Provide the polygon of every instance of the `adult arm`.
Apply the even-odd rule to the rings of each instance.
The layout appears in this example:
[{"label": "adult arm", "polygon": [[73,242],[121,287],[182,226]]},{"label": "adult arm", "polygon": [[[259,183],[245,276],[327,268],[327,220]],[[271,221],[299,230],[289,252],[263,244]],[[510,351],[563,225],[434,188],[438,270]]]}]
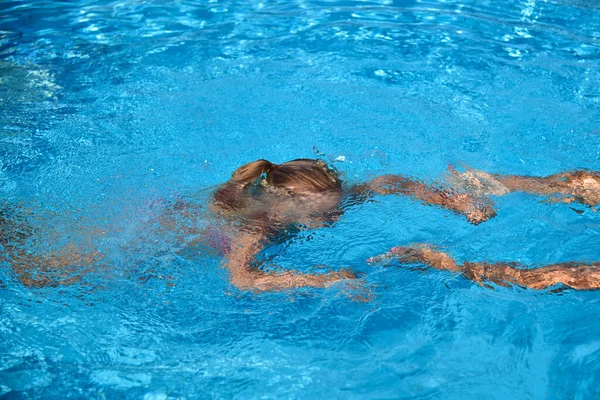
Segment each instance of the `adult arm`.
[{"label": "adult arm", "polygon": [[498,263],[492,264],[484,262],[466,262],[460,265],[446,253],[424,246],[411,246],[409,247],[395,247],[383,255],[369,259],[368,262],[383,262],[395,259],[404,263],[420,263],[439,270],[446,270],[463,275],[465,277],[482,285],[493,283],[503,286],[515,285],[535,289],[545,289],[561,285],[578,290],[595,290],[600,289],[600,263],[578,263],[574,262],[554,264],[532,269],[524,269],[516,263]]},{"label": "adult arm", "polygon": [[578,202],[593,207],[600,205],[600,172],[581,170],[571,171],[542,177],[511,175],[489,174],[483,171],[471,170],[461,173],[451,169],[449,180],[454,182],[457,186],[465,187],[471,192],[483,195],[502,195],[514,192],[522,192],[544,196],[553,196],[554,201],[567,203]]},{"label": "adult arm", "polygon": [[420,181],[399,175],[384,175],[377,178],[354,187],[354,192],[359,196],[373,194],[383,195],[400,194],[408,196],[427,204],[440,206],[459,214],[465,215],[468,221],[474,224],[478,224],[492,218],[496,215],[491,202],[489,200],[475,197],[465,193],[459,193],[449,188],[444,188],[433,185],[428,185]]}]

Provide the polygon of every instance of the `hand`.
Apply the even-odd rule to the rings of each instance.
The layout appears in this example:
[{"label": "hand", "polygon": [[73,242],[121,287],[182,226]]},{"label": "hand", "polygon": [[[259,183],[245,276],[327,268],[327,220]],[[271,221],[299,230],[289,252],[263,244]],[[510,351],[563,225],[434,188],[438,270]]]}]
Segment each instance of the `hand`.
[{"label": "hand", "polygon": [[474,225],[477,225],[490,219],[496,216],[497,214],[492,206],[491,202],[472,198],[472,208],[465,213],[467,220]]},{"label": "hand", "polygon": [[462,270],[455,261],[448,255],[428,245],[420,244],[416,244],[411,246],[401,246],[395,247],[385,254],[368,259],[367,262],[372,263],[385,262],[394,259],[398,260],[403,263],[419,263],[427,265],[432,268],[441,270],[460,271]]},{"label": "hand", "polygon": [[452,165],[448,165],[448,173],[446,179],[451,186],[457,189],[461,189],[475,196],[488,196],[490,195],[503,196],[511,191],[497,179],[485,172],[473,169],[468,169],[464,172],[459,172]]},{"label": "hand", "polygon": [[381,263],[389,261],[393,259],[408,263],[413,262],[418,262],[421,257],[423,250],[427,248],[428,245],[416,244],[411,246],[397,246],[392,248],[387,252],[378,256],[372,257],[366,260],[369,264],[377,263]]},{"label": "hand", "polygon": [[475,197],[469,194],[461,193],[443,192],[444,200],[444,206],[458,213],[464,214],[469,222],[475,225],[482,223],[497,215],[493,207],[493,203],[488,199]]},{"label": "hand", "polygon": [[325,284],[332,284],[344,280],[353,280],[358,279],[363,275],[349,269],[344,268],[337,271],[333,271],[323,275],[322,276],[326,278]]},{"label": "hand", "polygon": [[372,300],[374,296],[372,290],[372,286],[366,284],[365,280],[361,279],[364,275],[363,273],[354,271],[349,269],[343,269],[336,271],[328,273],[335,279],[331,281],[331,285],[335,282],[342,282],[338,287],[343,294],[355,302],[368,302]]},{"label": "hand", "polygon": [[600,173],[582,170],[561,174],[558,176],[566,182],[571,192],[570,194],[575,198],[571,200],[574,200],[591,207],[595,211],[597,210],[593,207],[600,205]]}]

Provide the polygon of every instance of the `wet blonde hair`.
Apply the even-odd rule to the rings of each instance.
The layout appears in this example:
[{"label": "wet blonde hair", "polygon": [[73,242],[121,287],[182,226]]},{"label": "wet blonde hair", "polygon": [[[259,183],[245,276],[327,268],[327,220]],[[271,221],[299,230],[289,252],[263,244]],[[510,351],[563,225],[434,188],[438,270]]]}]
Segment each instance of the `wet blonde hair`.
[{"label": "wet blonde hair", "polygon": [[234,172],[230,180],[217,190],[214,197],[216,204],[228,209],[236,209],[244,206],[248,188],[261,184],[264,186],[282,189],[286,189],[288,194],[342,193],[342,182],[336,172],[328,167],[326,163],[320,160],[310,159],[298,159],[279,164],[274,164],[267,160],[261,159],[243,165]]}]

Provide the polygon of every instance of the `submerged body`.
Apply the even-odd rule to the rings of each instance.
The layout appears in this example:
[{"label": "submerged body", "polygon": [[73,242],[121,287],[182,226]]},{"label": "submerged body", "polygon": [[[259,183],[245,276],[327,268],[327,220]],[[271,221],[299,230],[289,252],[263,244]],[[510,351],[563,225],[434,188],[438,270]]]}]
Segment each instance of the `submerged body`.
[{"label": "submerged body", "polygon": [[[343,280],[355,280],[359,274],[346,269],[319,274],[304,273],[295,270],[265,271],[256,257],[266,245],[292,228],[320,228],[335,223],[347,209],[346,204],[358,204],[373,196],[396,194],[408,196],[425,204],[442,207],[465,217],[471,224],[478,224],[497,216],[489,195],[500,196],[517,191],[553,197],[554,201],[583,203],[594,209],[600,202],[600,173],[577,171],[539,178],[535,177],[492,175],[481,171],[468,171],[461,174],[452,169],[446,184],[432,185],[400,175],[384,175],[363,183],[349,186],[343,184],[337,173],[321,160],[299,159],[277,165],[265,160],[258,160],[242,166],[233,173],[232,178],[217,189],[208,208],[210,215],[201,216],[196,207],[179,201],[159,221],[165,230],[176,230],[180,214],[193,218],[212,218],[219,222],[203,230],[189,229],[188,233],[196,236],[188,245],[201,242],[218,250],[221,255],[231,283],[240,290],[276,291],[299,287],[326,287]],[[370,262],[396,260],[405,263],[421,263],[436,269],[453,271],[482,284],[492,283],[542,289],[558,285],[587,290],[600,288],[600,265],[596,263],[563,263],[535,269],[524,269],[515,264],[465,263],[459,266],[450,256],[426,246],[395,248],[382,256],[371,258]],[[92,270],[100,265],[104,255],[97,251],[91,252],[76,246],[68,246],[59,252],[39,255],[23,250],[18,244],[35,233],[17,218],[4,212],[0,216],[0,245],[4,248],[3,257],[11,266],[23,284],[30,286],[48,286],[73,283],[78,280],[83,270]]]},{"label": "submerged body", "polygon": [[[243,290],[280,290],[295,287],[324,287],[344,279],[353,279],[358,276],[351,271],[345,270],[316,275],[294,271],[266,272],[260,269],[256,256],[271,238],[291,224],[299,224],[311,227],[320,226],[333,222],[344,212],[343,199],[350,197],[359,202],[371,196],[395,194],[406,195],[424,203],[442,207],[465,216],[470,223],[479,224],[497,215],[487,195],[503,195],[517,191],[535,194],[560,196],[555,201],[576,202],[595,207],[600,199],[600,174],[580,170],[541,178],[531,177],[492,175],[479,171],[467,171],[463,175],[451,169],[451,187],[431,185],[399,175],[385,175],[370,181],[343,189],[337,174],[320,160],[291,160],[278,166],[262,159],[242,166],[215,194],[213,206],[216,212],[237,220],[239,227],[233,239],[230,251],[225,254],[224,265],[228,271],[232,284]],[[539,289],[562,285],[575,289],[587,290],[600,288],[600,265],[596,263],[565,263],[534,269],[523,269],[511,264],[466,263],[460,266],[446,254],[421,246],[395,248],[384,256],[374,258],[369,261],[385,261],[393,258],[402,262],[427,264],[433,268],[458,272],[467,278],[482,283],[510,284]]]}]

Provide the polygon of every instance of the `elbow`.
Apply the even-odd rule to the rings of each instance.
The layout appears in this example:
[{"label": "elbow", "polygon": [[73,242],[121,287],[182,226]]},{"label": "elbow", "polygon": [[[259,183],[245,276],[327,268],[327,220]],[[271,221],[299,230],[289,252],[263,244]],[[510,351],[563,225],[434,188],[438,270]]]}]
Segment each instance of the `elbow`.
[{"label": "elbow", "polygon": [[240,274],[235,274],[234,276],[230,276],[230,283],[237,289],[241,291],[251,291],[256,289],[256,284],[255,280],[250,276],[240,276]]},{"label": "elbow", "polygon": [[270,286],[268,280],[260,272],[256,271],[242,270],[244,271],[236,271],[229,274],[229,280],[232,285],[237,289],[241,291],[263,291],[274,290]]}]

